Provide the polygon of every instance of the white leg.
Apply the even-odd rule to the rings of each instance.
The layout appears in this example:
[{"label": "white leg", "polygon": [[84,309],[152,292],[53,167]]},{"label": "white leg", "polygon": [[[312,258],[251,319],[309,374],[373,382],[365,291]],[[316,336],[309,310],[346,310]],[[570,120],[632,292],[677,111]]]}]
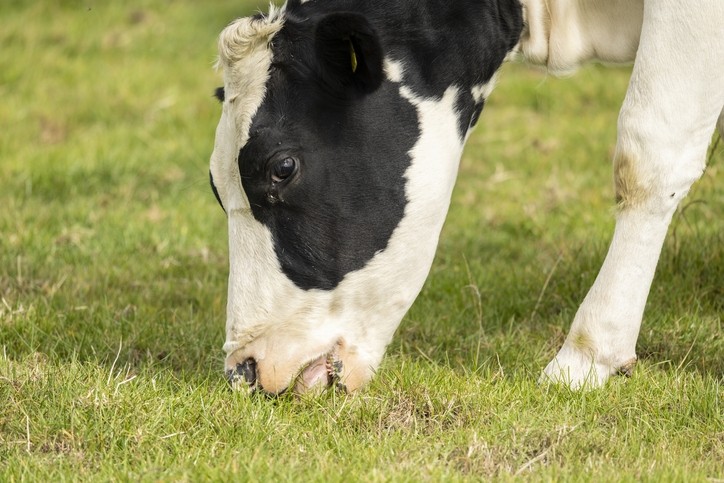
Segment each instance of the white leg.
[{"label": "white leg", "polygon": [[703,172],[706,150],[724,103],[724,33],[720,21],[724,16],[724,1],[712,0],[698,2],[678,0],[650,0],[645,3],[641,40],[629,87],[619,118],[618,139],[614,162],[616,192],[619,208],[612,242],[600,272],[574,318],[570,332],[561,350],[545,369],[542,379],[565,383],[573,388],[599,386],[611,375],[619,371],[629,372],[636,360],[635,347],[646,301],[669,223],[679,202]]}]

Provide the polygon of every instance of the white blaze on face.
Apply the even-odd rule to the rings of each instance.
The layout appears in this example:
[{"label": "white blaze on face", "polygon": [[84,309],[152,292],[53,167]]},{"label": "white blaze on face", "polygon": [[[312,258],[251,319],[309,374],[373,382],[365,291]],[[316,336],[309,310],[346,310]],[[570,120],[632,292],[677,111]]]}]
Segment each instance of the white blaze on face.
[{"label": "white blaze on face", "polygon": [[[253,117],[263,101],[272,58],[269,42],[282,27],[284,10],[276,10],[261,20],[239,19],[226,28],[219,39],[220,64],[224,71],[225,99],[211,162],[211,173],[228,217],[230,269],[229,276],[225,352],[227,370],[249,358],[256,360],[258,382],[268,392],[284,390],[304,366],[335,349],[344,365],[342,381],[351,391],[365,383],[379,364],[398,325],[418,294],[428,274],[448,207],[462,149],[455,107],[458,91],[451,86],[440,100],[421,99],[400,83],[400,94],[417,109],[421,136],[410,152],[411,164],[405,174],[407,205],[402,219],[394,231],[385,249],[378,253],[361,269],[350,273],[332,290],[301,290],[281,271],[270,230],[254,218],[241,185],[237,155],[248,140]],[[403,79],[402,65],[387,62],[387,72],[397,83]]]},{"label": "white blaze on face", "polygon": [[230,353],[252,341],[274,322],[272,315],[283,315],[284,309],[274,302],[284,300],[286,293],[296,289],[282,274],[274,252],[271,234],[268,229],[254,219],[242,187],[238,163],[238,153],[248,140],[253,117],[264,99],[272,57],[270,42],[283,25],[283,9],[271,8],[267,16],[259,19],[243,18],[236,20],[223,31],[219,40],[219,65],[223,68],[225,96],[222,115],[217,127],[214,151],[211,158],[210,169],[221,200],[228,214],[230,266],[227,318],[227,343],[224,350]]},{"label": "white blaze on face", "polygon": [[227,355],[226,369],[250,357],[257,361],[261,380],[265,388],[271,391],[283,389],[291,374],[311,359],[328,351],[341,336],[342,330],[329,333],[329,325],[322,323],[327,311],[329,294],[317,294],[299,289],[283,274],[276,256],[270,231],[254,218],[242,187],[238,163],[238,152],[247,143],[253,118],[264,98],[272,57],[270,42],[283,25],[283,10],[272,9],[267,17],[256,19],[245,18],[236,20],[222,32],[219,42],[219,65],[223,68],[225,96],[222,115],[217,128],[215,144],[210,165],[211,174],[228,218],[230,268],[229,273],[225,351]]},{"label": "white blaze on face", "polygon": [[272,38],[281,28],[283,24],[282,10],[271,9],[269,15],[261,19],[243,18],[235,20],[221,33],[219,40],[219,58],[218,65],[223,69],[225,94],[221,119],[217,127],[215,145],[211,160],[210,169],[221,200],[228,212],[239,209],[249,209],[248,202],[242,191],[237,160],[239,151],[247,142],[253,117],[263,100],[273,54],[268,46]]}]

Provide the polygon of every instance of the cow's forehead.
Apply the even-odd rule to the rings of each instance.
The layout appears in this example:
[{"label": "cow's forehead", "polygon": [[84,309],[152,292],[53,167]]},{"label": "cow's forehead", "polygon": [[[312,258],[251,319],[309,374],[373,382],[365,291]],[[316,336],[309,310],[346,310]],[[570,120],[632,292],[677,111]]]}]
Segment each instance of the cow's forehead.
[{"label": "cow's forehead", "polygon": [[228,67],[256,52],[268,50],[268,44],[276,33],[282,28],[284,20],[284,8],[278,8],[271,6],[268,14],[239,18],[230,23],[220,34],[218,45],[219,60],[223,67]]},{"label": "cow's forehead", "polygon": [[271,7],[268,15],[240,18],[233,22],[222,31],[218,41],[219,65],[223,70],[225,89],[225,109],[230,109],[230,115],[236,119],[237,144],[242,147],[247,141],[253,116],[263,101],[273,56],[271,45],[272,38],[282,29],[284,21],[284,9]]}]

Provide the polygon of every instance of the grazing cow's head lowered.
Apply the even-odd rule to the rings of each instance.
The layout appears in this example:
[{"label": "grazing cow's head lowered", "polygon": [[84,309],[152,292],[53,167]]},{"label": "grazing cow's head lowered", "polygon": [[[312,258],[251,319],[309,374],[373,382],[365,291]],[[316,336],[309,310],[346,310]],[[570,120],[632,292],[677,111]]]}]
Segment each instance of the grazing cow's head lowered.
[{"label": "grazing cow's head lowered", "polygon": [[293,385],[296,390],[335,383],[354,391],[371,377],[398,325],[419,292],[428,273],[449,202],[465,137],[478,117],[492,85],[492,77],[518,39],[522,23],[518,1],[485,0],[408,2],[307,0],[293,2],[260,16],[236,20],[220,34],[219,57],[225,85],[216,94],[224,102],[210,165],[212,186],[228,218],[230,265],[226,334],[226,368],[233,384],[278,393]]}]

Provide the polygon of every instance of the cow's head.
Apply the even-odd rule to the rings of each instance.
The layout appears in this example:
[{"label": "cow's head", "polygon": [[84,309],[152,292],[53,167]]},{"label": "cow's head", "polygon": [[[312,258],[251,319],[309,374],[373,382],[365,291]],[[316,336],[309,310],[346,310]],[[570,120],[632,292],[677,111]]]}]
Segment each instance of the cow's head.
[{"label": "cow's head", "polygon": [[[397,326],[419,292],[428,273],[448,206],[464,139],[479,114],[493,74],[511,46],[498,48],[476,79],[457,84],[443,75],[431,75],[426,69],[455,68],[451,65],[420,65],[426,54],[392,39],[398,34],[393,25],[363,11],[329,12],[334,2],[309,1],[271,10],[268,15],[237,19],[222,32],[219,42],[219,63],[223,70],[224,87],[216,92],[223,104],[210,166],[212,187],[228,218],[230,266],[224,365],[234,385],[278,393],[292,386],[297,390],[334,383],[353,391],[372,377]],[[420,41],[415,49],[431,48]]]}]

